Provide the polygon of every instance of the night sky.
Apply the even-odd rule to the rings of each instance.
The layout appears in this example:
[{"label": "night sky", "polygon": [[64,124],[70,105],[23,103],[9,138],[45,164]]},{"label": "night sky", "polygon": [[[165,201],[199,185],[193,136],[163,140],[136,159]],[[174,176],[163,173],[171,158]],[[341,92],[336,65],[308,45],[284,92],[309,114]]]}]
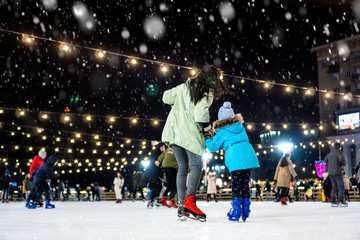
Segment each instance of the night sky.
[{"label": "night sky", "polygon": [[[302,86],[317,86],[317,65],[316,56],[310,52],[310,48],[357,34],[356,17],[358,13],[350,1],[282,1],[278,0],[246,1],[111,1],[93,0],[89,1],[41,0],[36,1],[0,0],[0,27],[6,29],[105,50],[191,67],[201,68],[205,64],[213,64],[219,67],[227,74],[266,80]],[[71,132],[78,132],[102,135],[102,141],[116,141],[121,145],[123,138],[160,140],[163,122],[156,128],[148,121],[141,121],[135,125],[131,125],[129,119],[119,120],[110,127],[105,118],[94,119],[91,124],[86,123],[79,117],[65,124],[58,120],[66,107],[73,113],[109,116],[165,119],[171,107],[162,104],[161,100],[162,92],[183,82],[190,76],[188,71],[171,68],[167,74],[160,73],[158,65],[140,61],[136,66],[130,65],[128,59],[112,55],[100,60],[95,57],[93,51],[76,48],[69,54],[60,54],[58,44],[36,40],[32,46],[23,43],[20,36],[0,32],[0,70],[1,82],[0,107],[56,112],[49,121],[39,121],[39,112],[27,113],[26,117],[16,118],[13,110],[0,116],[2,124],[0,129],[1,143],[7,146],[1,150],[2,157],[9,158],[9,167],[14,169],[15,159],[31,159],[38,149],[32,152],[28,151],[15,152],[10,149],[12,145],[41,145],[49,148],[60,147],[67,148],[70,144],[58,144],[51,140],[45,141],[9,136],[9,131],[15,130],[17,125],[40,127],[47,129],[46,134],[55,136],[61,132],[61,136],[71,138]],[[215,101],[211,108],[211,121],[216,120],[218,110],[224,100],[231,101],[235,112],[242,113],[246,122],[265,123],[318,123],[318,96],[309,97],[300,92],[285,94],[284,89],[276,86],[267,90],[260,84],[248,82],[242,84],[238,78],[226,78],[235,93]],[[259,133],[265,129],[257,124],[255,131],[249,132],[251,144],[260,143]],[[155,21],[155,28],[163,28],[162,34],[146,35],[146,27]],[[92,144],[84,138],[78,148],[93,149]],[[160,89],[153,97],[147,91],[152,85]],[[263,171],[261,178],[272,177],[272,170]],[[77,158],[75,153],[70,156],[60,151],[59,157]],[[71,98],[79,94],[78,104],[70,103]],[[135,141],[133,145],[135,150],[140,143]],[[301,162],[304,157],[295,155]],[[33,131],[23,127],[21,131]],[[315,151],[310,156],[317,156]]]}]

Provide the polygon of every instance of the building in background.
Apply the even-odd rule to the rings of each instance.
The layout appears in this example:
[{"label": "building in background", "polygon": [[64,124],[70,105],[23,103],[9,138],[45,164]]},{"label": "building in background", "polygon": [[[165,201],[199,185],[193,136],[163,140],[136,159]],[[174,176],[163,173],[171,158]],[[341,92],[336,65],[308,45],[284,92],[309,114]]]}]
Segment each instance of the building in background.
[{"label": "building in background", "polygon": [[[322,130],[321,135],[322,140],[327,140],[340,142],[344,147],[343,151],[347,162],[346,172],[351,176],[354,172],[356,163],[360,161],[360,97],[355,96],[360,94],[360,35],[356,35],[348,38],[313,48],[311,51],[317,55],[318,67],[318,75],[319,89],[330,91],[329,93],[319,93],[320,122]],[[341,93],[339,94],[333,94],[332,92]]]}]

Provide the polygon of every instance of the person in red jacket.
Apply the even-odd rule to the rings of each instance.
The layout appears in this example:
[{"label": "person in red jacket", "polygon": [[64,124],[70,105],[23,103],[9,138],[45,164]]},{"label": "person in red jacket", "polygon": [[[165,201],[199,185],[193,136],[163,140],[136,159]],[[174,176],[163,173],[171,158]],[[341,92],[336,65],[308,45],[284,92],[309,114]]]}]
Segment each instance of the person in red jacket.
[{"label": "person in red jacket", "polygon": [[29,178],[31,182],[31,189],[27,199],[26,200],[26,206],[24,207],[28,207],[29,203],[31,199],[37,199],[37,196],[34,196],[35,190],[35,186],[32,182],[34,177],[32,174],[35,170],[39,168],[44,162],[45,158],[46,158],[47,154],[45,150],[40,150],[37,156],[35,156],[31,164],[29,172]]}]

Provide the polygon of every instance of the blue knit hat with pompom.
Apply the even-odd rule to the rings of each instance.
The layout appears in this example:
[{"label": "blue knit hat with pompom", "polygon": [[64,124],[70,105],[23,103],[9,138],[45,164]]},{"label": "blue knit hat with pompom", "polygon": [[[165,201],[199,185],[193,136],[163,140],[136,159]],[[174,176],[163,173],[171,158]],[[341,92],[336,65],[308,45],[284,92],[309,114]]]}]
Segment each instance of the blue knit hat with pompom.
[{"label": "blue knit hat with pompom", "polygon": [[219,110],[218,115],[218,119],[221,120],[227,118],[233,117],[235,115],[233,109],[231,107],[231,103],[227,101],[223,103],[223,105]]}]

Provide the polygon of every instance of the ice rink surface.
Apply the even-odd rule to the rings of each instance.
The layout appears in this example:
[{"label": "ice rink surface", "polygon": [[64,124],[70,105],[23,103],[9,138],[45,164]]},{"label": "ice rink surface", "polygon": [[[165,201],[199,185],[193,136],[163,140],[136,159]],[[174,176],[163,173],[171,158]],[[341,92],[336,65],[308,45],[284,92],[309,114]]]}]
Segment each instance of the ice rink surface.
[{"label": "ice rink surface", "polygon": [[264,240],[273,239],[314,239],[318,240],[323,239],[360,239],[360,202],[351,202],[347,208],[331,208],[329,204],[316,202],[296,202],[285,207],[279,205],[272,202],[252,202],[250,218],[245,222],[228,222],[226,215],[230,207],[230,202],[208,203],[199,201],[198,205],[207,215],[207,222],[204,223],[189,219],[185,221],[177,221],[176,210],[163,207],[150,209],[146,209],[146,204],[142,202],[131,202],[127,201],[122,204],[116,204],[112,202],[55,202],[57,209],[41,209],[31,210],[25,209],[24,203],[18,203],[0,204],[0,240],[24,239],[51,240],[59,239],[63,240],[72,239],[80,240],[139,239],[197,239],[260,239]]}]

